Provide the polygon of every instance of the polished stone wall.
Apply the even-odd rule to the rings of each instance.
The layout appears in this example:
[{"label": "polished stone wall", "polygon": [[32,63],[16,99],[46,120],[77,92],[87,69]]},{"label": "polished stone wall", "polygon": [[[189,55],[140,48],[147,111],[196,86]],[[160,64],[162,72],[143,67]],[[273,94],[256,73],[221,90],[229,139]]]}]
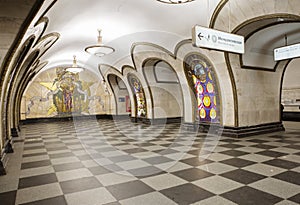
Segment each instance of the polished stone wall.
[{"label": "polished stone wall", "polygon": [[[283,61],[276,69],[267,71],[259,68],[249,69],[241,68],[240,57],[236,54],[229,54],[226,60],[232,72],[231,78],[234,78],[234,82],[236,89],[232,88],[237,93],[233,95],[236,104],[235,109],[235,126],[239,127],[252,126],[277,122],[280,122],[280,107],[281,79],[285,66]],[[258,0],[254,1],[242,0],[230,0],[219,13],[214,25],[214,28],[222,31],[230,32],[248,20],[268,15],[282,14],[282,13],[298,15],[300,14],[300,1],[294,0],[290,0],[282,1],[278,0],[262,1]],[[226,109],[226,113],[230,110]]]},{"label": "polished stone wall", "polygon": [[7,0],[5,1],[0,1],[0,65],[2,64],[5,57],[8,51],[12,45],[23,22],[27,16],[30,10],[35,2],[35,0],[25,0],[27,1],[21,0]]}]

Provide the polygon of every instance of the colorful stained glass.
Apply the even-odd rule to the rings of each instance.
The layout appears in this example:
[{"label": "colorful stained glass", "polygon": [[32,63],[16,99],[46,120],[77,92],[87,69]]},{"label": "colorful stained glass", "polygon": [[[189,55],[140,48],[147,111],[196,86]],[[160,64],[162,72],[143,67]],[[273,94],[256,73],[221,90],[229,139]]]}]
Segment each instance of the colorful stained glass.
[{"label": "colorful stained glass", "polygon": [[190,80],[191,85],[194,89],[194,92],[197,100],[197,104],[200,123],[201,121],[208,122],[219,122],[218,99],[219,99],[218,94],[218,86],[216,86],[216,79],[214,75],[214,71],[212,70],[212,66],[208,60],[203,56],[199,54],[190,54],[185,60],[185,67],[186,75]]},{"label": "colorful stained glass", "polygon": [[201,108],[199,114],[201,119],[205,119],[206,117],[206,112],[204,108]]},{"label": "colorful stained glass", "polygon": [[137,78],[132,75],[129,76],[129,81],[132,89],[135,95],[136,101],[137,118],[138,117],[146,117],[147,113],[146,107],[146,103],[144,91],[140,82]]},{"label": "colorful stained glass", "polygon": [[205,107],[210,107],[211,103],[210,97],[208,96],[204,96],[203,100],[202,101]]},{"label": "colorful stained glass", "polygon": [[207,85],[207,90],[209,93],[213,93],[214,92],[214,88],[212,84],[213,83],[208,82]]},{"label": "colorful stained glass", "polygon": [[213,107],[210,111],[210,115],[211,119],[215,119],[217,115],[216,111]]},{"label": "colorful stained glass", "polygon": [[204,86],[200,85],[196,88],[199,89],[196,91],[200,94],[203,94],[203,87]]}]

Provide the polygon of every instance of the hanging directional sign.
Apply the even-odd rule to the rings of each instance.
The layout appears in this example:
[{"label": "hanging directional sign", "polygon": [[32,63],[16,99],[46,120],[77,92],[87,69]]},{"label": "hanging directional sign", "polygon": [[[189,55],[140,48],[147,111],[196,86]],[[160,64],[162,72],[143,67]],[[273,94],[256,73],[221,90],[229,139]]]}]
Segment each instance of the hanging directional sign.
[{"label": "hanging directional sign", "polygon": [[193,45],[200,47],[213,49],[225,51],[230,52],[243,54],[245,49],[244,48],[244,37],[239,35],[224,32],[196,25],[196,26],[193,27],[192,34]]},{"label": "hanging directional sign", "polygon": [[289,59],[294,58],[300,57],[300,43],[292,45],[291,45],[274,49],[274,60],[276,61]]}]

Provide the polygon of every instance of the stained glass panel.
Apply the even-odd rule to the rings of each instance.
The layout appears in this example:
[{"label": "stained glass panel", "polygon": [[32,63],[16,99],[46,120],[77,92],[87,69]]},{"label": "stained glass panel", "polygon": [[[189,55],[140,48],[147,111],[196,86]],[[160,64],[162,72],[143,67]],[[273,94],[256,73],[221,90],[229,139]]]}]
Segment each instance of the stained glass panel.
[{"label": "stained glass panel", "polygon": [[131,75],[129,75],[129,79],[130,85],[135,95],[136,103],[137,117],[146,117],[147,113],[146,105],[146,101],[144,91],[142,86],[140,82],[135,76]]},{"label": "stained glass panel", "polygon": [[205,57],[198,54],[192,54],[186,58],[185,63],[185,69],[186,75],[194,91],[197,103],[197,117],[200,122],[215,122],[215,123],[219,122],[219,103],[218,88],[217,83],[212,66],[209,62]]}]

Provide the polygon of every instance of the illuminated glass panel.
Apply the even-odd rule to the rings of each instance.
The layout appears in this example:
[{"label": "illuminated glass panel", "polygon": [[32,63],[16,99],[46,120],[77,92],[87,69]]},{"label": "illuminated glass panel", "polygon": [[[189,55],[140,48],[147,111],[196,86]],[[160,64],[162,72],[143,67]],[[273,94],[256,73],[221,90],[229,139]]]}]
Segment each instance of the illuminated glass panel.
[{"label": "illuminated glass panel", "polygon": [[185,63],[185,71],[186,75],[195,94],[197,105],[197,116],[200,122],[212,122],[216,123],[219,122],[219,103],[218,88],[217,83],[212,66],[206,58],[198,54],[192,54],[186,58]]},{"label": "illuminated glass panel", "polygon": [[140,82],[135,76],[131,75],[130,74],[129,79],[130,85],[135,95],[136,103],[137,117],[146,117],[147,113],[146,105],[146,101],[144,91]]}]

